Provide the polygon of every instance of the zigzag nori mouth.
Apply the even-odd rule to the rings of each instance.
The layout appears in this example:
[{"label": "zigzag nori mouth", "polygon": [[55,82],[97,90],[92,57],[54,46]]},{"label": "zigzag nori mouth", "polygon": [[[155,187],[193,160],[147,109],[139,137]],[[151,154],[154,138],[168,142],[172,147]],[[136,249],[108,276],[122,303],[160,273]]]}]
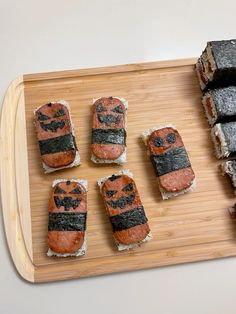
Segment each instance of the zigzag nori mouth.
[{"label": "zigzag nori mouth", "polygon": [[60,208],[61,206],[65,208],[65,211],[69,211],[70,208],[76,209],[80,204],[81,202],[81,198],[79,198],[65,197],[61,199],[57,196],[54,196],[54,201],[55,203],[57,208]]},{"label": "zigzag nori mouth", "polygon": [[128,196],[123,196],[119,198],[119,199],[115,201],[116,200],[112,200],[107,202],[109,205],[110,206],[115,209],[119,207],[119,208],[123,209],[124,208],[128,205],[132,205],[132,204],[134,201],[135,197],[135,193],[133,192]]},{"label": "zigzag nori mouth", "polygon": [[40,124],[41,128],[45,131],[49,131],[49,130],[53,132],[55,132],[59,129],[63,129],[64,128],[66,123],[65,124],[65,120],[57,121],[54,120],[49,123],[45,124],[46,123],[40,122]]}]

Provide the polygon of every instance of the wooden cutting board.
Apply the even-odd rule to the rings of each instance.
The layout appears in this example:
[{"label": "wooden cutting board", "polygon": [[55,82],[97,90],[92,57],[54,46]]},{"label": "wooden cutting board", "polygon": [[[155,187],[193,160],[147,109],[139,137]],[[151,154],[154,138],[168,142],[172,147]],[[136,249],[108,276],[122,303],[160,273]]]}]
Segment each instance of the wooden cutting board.
[{"label": "wooden cutting board", "polygon": [[[8,89],[4,100],[1,119],[1,187],[2,205],[6,235],[12,258],[19,273],[27,280],[33,282],[43,282],[91,276],[124,271],[129,271],[166,265],[204,260],[236,255],[236,230],[234,222],[230,218],[226,209],[235,203],[232,188],[226,178],[222,177],[218,168],[218,162],[214,156],[208,124],[205,119],[200,100],[201,95],[194,69],[195,59],[116,66],[103,68],[25,75],[13,81]],[[88,249],[86,255],[80,258],[50,258],[46,256],[47,248],[46,240],[47,236],[48,203],[49,193],[52,181],[57,178],[74,178],[87,179],[89,183],[87,232],[88,236]],[[126,252],[118,252],[112,238],[111,228],[96,184],[98,178],[114,173],[123,168],[132,170],[154,236],[152,241],[135,250]],[[182,136],[196,175],[197,187],[195,191],[171,200],[161,200],[153,170],[144,146],[140,138],[140,133],[147,128],[166,123],[174,124]],[[49,101],[65,99],[70,104],[77,142],[81,154],[82,166],[45,175],[42,170],[33,124],[33,110]],[[128,162],[125,166],[105,165],[95,165],[90,160],[91,114],[92,99],[99,96],[122,96],[129,101],[128,117],[127,158]]]}]

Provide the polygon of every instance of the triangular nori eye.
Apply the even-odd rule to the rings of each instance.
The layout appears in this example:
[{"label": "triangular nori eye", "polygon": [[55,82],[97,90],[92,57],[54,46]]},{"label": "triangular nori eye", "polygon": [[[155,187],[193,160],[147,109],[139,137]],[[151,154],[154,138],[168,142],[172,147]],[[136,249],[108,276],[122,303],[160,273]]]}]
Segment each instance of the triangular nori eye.
[{"label": "triangular nori eye", "polygon": [[76,187],[76,188],[69,192],[69,194],[81,194],[82,192],[80,188],[78,187]]},{"label": "triangular nori eye", "polygon": [[64,109],[62,108],[60,109],[56,112],[54,116],[55,118],[58,117],[65,115]]},{"label": "triangular nori eye", "polygon": [[55,189],[54,193],[58,194],[62,193],[60,194],[65,194],[66,192],[58,186],[55,188]]},{"label": "triangular nori eye", "polygon": [[45,116],[42,112],[39,112],[38,115],[38,120],[40,121],[44,121],[50,119],[50,116],[49,118],[46,114]]},{"label": "triangular nori eye", "polygon": [[96,107],[96,112],[102,112],[107,111],[106,107],[105,107],[101,104],[99,103]]},{"label": "triangular nori eye", "polygon": [[107,196],[110,197],[111,197],[117,193],[117,191],[115,190],[107,190],[106,193]]},{"label": "triangular nori eye", "polygon": [[110,111],[112,111],[118,113],[122,113],[120,114],[124,113],[124,111],[121,105],[117,106]]},{"label": "triangular nori eye", "polygon": [[122,191],[132,191],[133,190],[133,186],[132,183],[130,183],[127,185],[123,188],[122,187]]}]

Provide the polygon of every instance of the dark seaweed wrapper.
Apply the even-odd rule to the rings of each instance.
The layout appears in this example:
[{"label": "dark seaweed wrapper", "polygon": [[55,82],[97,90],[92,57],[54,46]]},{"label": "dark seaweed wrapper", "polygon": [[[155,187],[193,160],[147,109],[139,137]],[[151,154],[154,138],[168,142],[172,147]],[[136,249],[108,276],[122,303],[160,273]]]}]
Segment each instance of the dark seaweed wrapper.
[{"label": "dark seaweed wrapper", "polygon": [[124,128],[116,128],[112,129],[92,129],[92,143],[95,144],[119,144],[126,145],[126,132]]},{"label": "dark seaweed wrapper", "polygon": [[39,141],[39,146],[41,154],[42,155],[48,154],[61,152],[74,150],[78,149],[76,147],[75,139],[72,133],[70,133],[65,135],[48,139]]},{"label": "dark seaweed wrapper", "polygon": [[172,149],[161,155],[151,155],[150,158],[152,162],[157,178],[158,177],[176,170],[183,169],[191,166],[187,153],[183,145],[180,147]]},{"label": "dark seaweed wrapper", "polygon": [[49,231],[85,231],[86,229],[86,223],[87,213],[69,212],[52,212],[54,213],[49,213],[48,230]]},{"label": "dark seaweed wrapper", "polygon": [[139,207],[129,210],[118,215],[112,216],[110,217],[110,221],[112,226],[113,232],[119,231],[126,230],[132,227],[133,227],[147,223],[148,220],[145,214],[145,212],[143,206],[139,206]]}]

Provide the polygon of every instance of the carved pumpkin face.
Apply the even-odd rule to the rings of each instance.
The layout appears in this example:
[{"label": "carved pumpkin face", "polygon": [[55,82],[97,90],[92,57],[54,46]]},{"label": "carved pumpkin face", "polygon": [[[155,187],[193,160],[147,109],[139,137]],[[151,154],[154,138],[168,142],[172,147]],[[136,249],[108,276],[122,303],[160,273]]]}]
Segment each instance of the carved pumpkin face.
[{"label": "carved pumpkin face", "polygon": [[109,128],[124,128],[125,123],[124,118],[125,120],[125,107],[124,105],[119,99],[111,97],[108,98],[102,97],[95,102],[93,106],[94,115],[93,116],[93,128],[98,128],[102,129]]},{"label": "carved pumpkin face", "polygon": [[141,203],[135,183],[129,176],[124,175],[118,176],[114,175],[108,179],[103,185],[102,190],[103,197],[106,203],[106,207],[107,207],[110,215],[116,215],[131,209],[138,207]]},{"label": "carved pumpkin face", "polygon": [[55,185],[52,192],[50,202],[50,206],[49,211],[54,212],[86,212],[87,202],[87,193],[85,189],[82,185],[77,182],[69,181],[69,180],[65,182],[61,182]]},{"label": "carved pumpkin face", "polygon": [[156,130],[150,135],[148,139],[148,143],[147,143],[151,154],[154,155],[161,155],[172,149],[177,148],[183,146],[183,143],[178,131],[170,127],[167,127],[162,129]]},{"label": "carved pumpkin face", "polygon": [[35,114],[36,116],[35,122],[38,138],[40,140],[61,136],[67,134],[71,132],[71,128],[69,114],[67,107],[60,103],[48,103],[37,110]]}]

